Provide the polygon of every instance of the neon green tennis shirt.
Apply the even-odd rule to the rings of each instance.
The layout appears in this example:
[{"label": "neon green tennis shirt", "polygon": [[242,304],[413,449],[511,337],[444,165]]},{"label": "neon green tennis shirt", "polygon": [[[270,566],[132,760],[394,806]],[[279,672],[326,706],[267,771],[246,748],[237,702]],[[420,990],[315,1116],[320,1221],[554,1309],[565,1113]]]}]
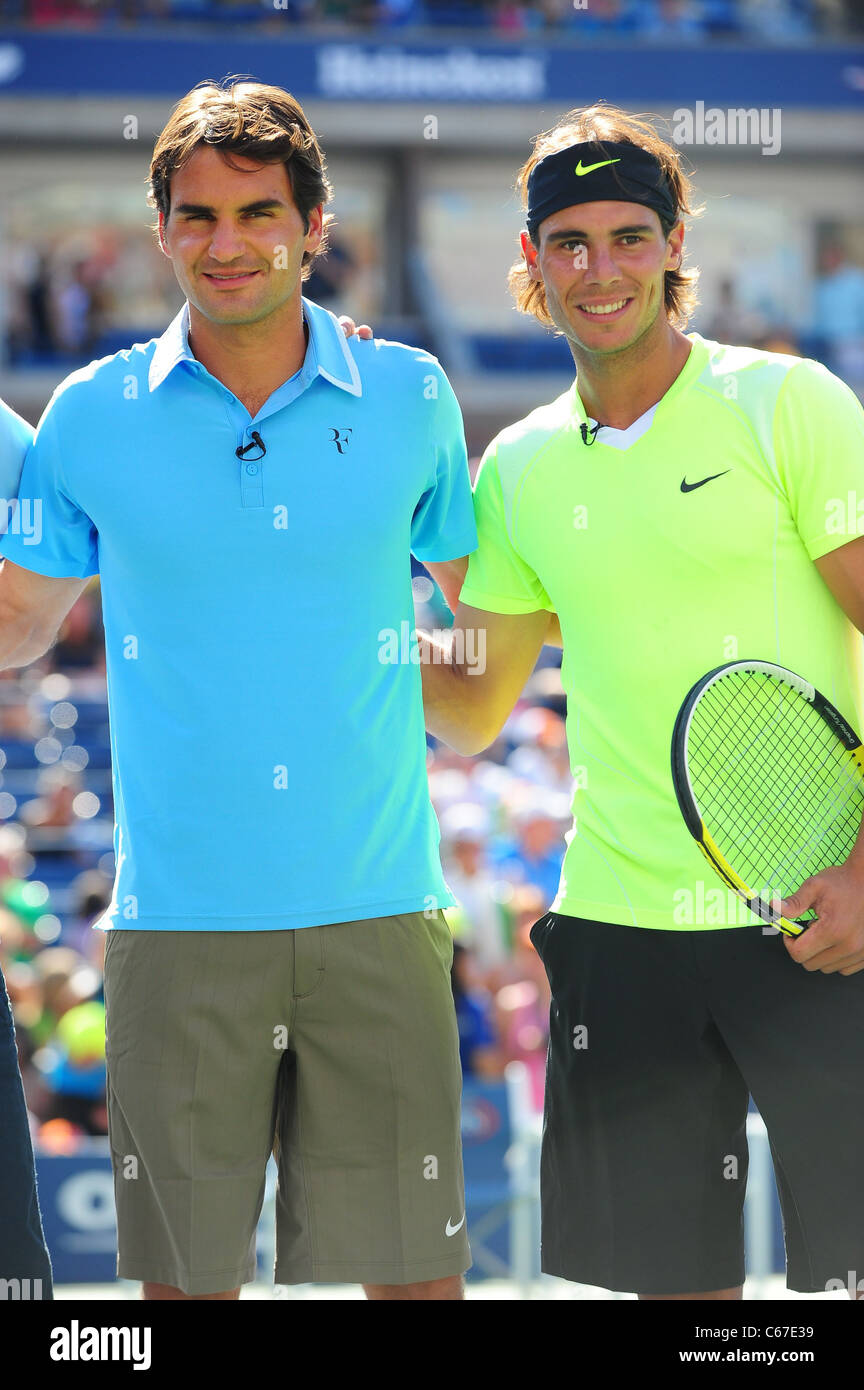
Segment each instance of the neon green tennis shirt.
[{"label": "neon green tennis shirt", "polygon": [[484,455],[474,492],[479,548],[472,554],[460,600],[478,609],[515,615],[548,608],[559,616],[564,646],[562,679],[568,702],[567,731],[574,780],[573,819],[554,912],[646,928],[697,930],[757,923],[756,917],[708,870],[680,815],[671,780],[670,743],[677,710],[694,681],[714,667],[739,658],[771,659],[803,675],[833,701],[858,732],[864,732],[862,639],[821,578],[813,560],[864,533],[864,412],[850,388],[815,361],[719,344],[690,333],[690,356],[640,436],[623,449],[604,444],[604,430],[586,448],[578,428],[587,418],[575,384],[568,392],[500,433]]}]

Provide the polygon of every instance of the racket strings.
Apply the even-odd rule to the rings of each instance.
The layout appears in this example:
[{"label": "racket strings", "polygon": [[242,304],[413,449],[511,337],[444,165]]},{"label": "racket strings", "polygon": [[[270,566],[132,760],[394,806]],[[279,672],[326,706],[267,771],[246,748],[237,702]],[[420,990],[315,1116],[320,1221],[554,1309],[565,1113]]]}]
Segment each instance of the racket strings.
[{"label": "racket strings", "polygon": [[688,739],[688,770],[695,802],[720,851],[757,896],[767,900],[790,895],[804,879],[830,865],[844,862],[856,841],[864,805],[864,790],[858,765],[812,704],[800,693],[766,672],[733,672],[708,687],[694,709]]},{"label": "racket strings", "polygon": [[[833,732],[811,708],[815,723],[807,730],[803,711],[793,706],[789,711],[791,720],[787,736],[799,738],[798,776],[789,782],[785,795],[778,795],[776,762],[769,742],[765,740],[765,725],[752,721],[758,736],[729,758],[717,779],[719,788],[727,795],[732,787],[733,764],[743,764],[748,779],[752,777],[754,759],[762,777],[747,784],[748,797],[759,792],[764,787],[770,790],[772,798],[768,808],[771,816],[784,809],[796,793],[805,793],[809,800],[813,789],[831,763],[833,772],[842,779],[833,785],[831,806],[836,810],[858,791],[858,782],[852,771],[852,764],[845,750],[840,747]],[[723,723],[727,737],[739,737],[728,711],[723,711]],[[753,823],[753,809],[750,805],[748,832],[760,830],[760,822]],[[792,726],[796,720],[800,726],[797,730]]]},{"label": "racket strings", "polygon": [[[772,786],[776,786],[776,769],[764,760],[760,770],[768,786],[743,788],[736,782],[730,796],[730,779],[726,777],[718,788],[724,809],[718,805],[716,817],[723,817],[723,839],[744,862],[749,880],[758,888],[760,876],[776,890],[778,883],[785,892],[790,876],[798,880],[815,870],[811,867],[814,854],[826,863],[843,861],[855,841],[861,801],[857,788],[844,765],[839,768],[830,792],[825,790],[826,760],[808,763],[797,779],[787,778],[785,794],[773,804],[769,801]],[[822,791],[814,806],[811,788],[822,782]],[[715,824],[720,822],[711,811],[706,812]],[[710,806],[710,800],[703,791],[703,800]]]},{"label": "racket strings", "polygon": [[817,757],[813,753],[800,759],[796,766],[783,769],[784,779],[778,788],[778,762],[767,750],[767,745],[751,749],[750,776],[746,782],[727,771],[716,779],[716,791],[726,807],[731,829],[735,831],[737,841],[759,847],[767,833],[777,845],[776,829],[782,825],[782,817],[794,818],[794,831],[802,846],[838,830],[837,819],[841,809],[857,797],[856,779],[850,776],[848,755],[843,752],[838,760],[835,740],[833,747],[822,744]]}]

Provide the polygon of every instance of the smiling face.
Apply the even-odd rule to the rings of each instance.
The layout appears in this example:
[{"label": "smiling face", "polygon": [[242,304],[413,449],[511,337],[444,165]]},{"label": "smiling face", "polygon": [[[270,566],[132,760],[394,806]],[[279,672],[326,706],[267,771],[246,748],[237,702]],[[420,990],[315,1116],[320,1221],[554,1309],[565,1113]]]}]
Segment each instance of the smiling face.
[{"label": "smiling face", "polygon": [[563,209],[544,220],[538,229],[539,247],[535,247],[526,233],[521,234],[523,252],[530,277],[543,283],[549,315],[575,347],[592,354],[610,354],[627,350],[658,323],[665,324],[664,273],[680,264],[685,230],[680,222],[666,239],[657,212],[633,202],[597,201]]},{"label": "smiling face", "polygon": [[299,302],[303,256],[318,247],[322,231],[322,207],[311,210],[307,229],[295,204],[284,163],[264,164],[233,154],[230,165],[216,148],[202,144],[171,178],[171,203],[168,216],[159,215],[159,238],[163,251],[171,259],[177,279],[191,305],[211,323],[235,325],[257,323]]}]

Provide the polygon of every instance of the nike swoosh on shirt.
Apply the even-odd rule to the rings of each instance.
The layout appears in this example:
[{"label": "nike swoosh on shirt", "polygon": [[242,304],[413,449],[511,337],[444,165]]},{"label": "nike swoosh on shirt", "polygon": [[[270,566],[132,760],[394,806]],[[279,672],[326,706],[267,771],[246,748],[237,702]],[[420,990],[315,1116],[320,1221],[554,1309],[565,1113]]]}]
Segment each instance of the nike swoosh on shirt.
[{"label": "nike swoosh on shirt", "polygon": [[622,157],[617,157],[595,163],[584,167],[581,157],[575,169],[576,176],[583,176],[595,170],[615,162],[620,162]]},{"label": "nike swoosh on shirt", "polygon": [[451,1237],[457,1233],[462,1227],[465,1221],[465,1212],[457,1225],[452,1226],[449,1217],[445,1229],[445,1234],[447,1237]]},{"label": "nike swoosh on shirt", "polygon": [[693,484],[688,484],[683,478],[679,489],[683,492],[688,492],[700,487],[718,477],[723,476],[731,470],[726,470],[715,475],[711,475]]}]

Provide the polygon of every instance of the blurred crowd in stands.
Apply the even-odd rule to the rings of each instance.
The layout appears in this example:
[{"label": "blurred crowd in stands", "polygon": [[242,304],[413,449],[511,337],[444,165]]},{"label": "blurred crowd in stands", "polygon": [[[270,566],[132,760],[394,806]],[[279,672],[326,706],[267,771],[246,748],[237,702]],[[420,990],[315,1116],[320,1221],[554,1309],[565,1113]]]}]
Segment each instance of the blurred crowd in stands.
[{"label": "blurred crowd in stands", "polygon": [[[40,247],[15,245],[7,263],[7,322],[6,349],[10,365],[26,368],[58,366],[67,370],[162,332],[163,325],[176,311],[174,282],[164,289],[156,272],[168,266],[150,244],[142,247],[139,236],[130,236],[126,251],[121,229],[95,229],[90,233],[78,228],[66,235],[60,232]],[[864,266],[860,263],[861,229],[854,225],[846,238],[842,226],[816,241],[807,322],[796,330],[785,320],[782,303],[764,303],[758,310],[744,301],[733,279],[723,279],[700,307],[692,327],[710,339],[817,358],[838,375],[864,399]],[[335,312],[367,313],[349,244],[337,236],[328,255],[320,259],[303,293]],[[518,370],[532,370],[534,358],[561,345],[540,329],[529,338],[523,331],[499,362],[490,352],[478,354],[477,370],[508,366]],[[130,287],[137,277],[142,282],[138,299],[147,308],[152,324],[127,322]],[[446,347],[433,341],[431,345],[448,368]],[[559,361],[546,364],[567,371],[569,358],[561,351]],[[426,342],[430,333],[418,337],[419,323],[411,340]],[[376,313],[373,320],[380,331],[382,314]]]},{"label": "blurred crowd in stands", "polygon": [[701,310],[694,325],[703,336],[716,341],[756,347],[763,350],[813,358],[821,362],[848,384],[864,402],[864,268],[845,246],[842,236],[835,235],[822,241],[818,249],[816,269],[812,284],[808,323],[800,333],[741,303],[733,280],[727,277],[719,282],[714,303],[707,312]]},{"label": "blurred crowd in stands", "polygon": [[[11,238],[5,266],[5,339],[9,362],[23,366],[78,365],[128,346],[131,341],[146,341],[154,327],[158,335],[182,303],[169,262],[158,252],[153,238],[138,228],[104,224],[56,226],[50,234],[44,227],[36,240]],[[357,305],[365,267],[358,264],[341,231],[332,236],[330,250],[316,263],[303,294],[329,309],[346,302]]]},{"label": "blurred crowd in stands", "polygon": [[69,23],[93,26],[112,23],[183,22],[266,24],[290,23],[322,28],[384,31],[406,28],[475,29],[516,36],[553,30],[593,36],[614,35],[667,39],[743,38],[798,39],[814,34],[842,34],[861,26],[861,8],[856,0],[536,0],[531,4],[514,0],[2,0],[2,17],[40,27]]},{"label": "blurred crowd in stands", "polygon": [[103,934],[89,928],[110,900],[113,875],[113,808],[103,643],[98,586],[95,582],[73,606],[50,653],[24,671],[0,673],[0,961],[12,1005],[26,1098],[35,1134],[45,1144],[63,1150],[79,1135],[105,1135],[104,1009],[102,999]]},{"label": "blurred crowd in stands", "polygon": [[62,243],[40,249],[31,248],[14,256],[8,272],[10,293],[8,328],[8,350],[12,361],[28,360],[32,362],[92,357],[103,328],[105,307],[110,297],[111,266],[95,257],[86,256],[72,261],[64,254]]}]

